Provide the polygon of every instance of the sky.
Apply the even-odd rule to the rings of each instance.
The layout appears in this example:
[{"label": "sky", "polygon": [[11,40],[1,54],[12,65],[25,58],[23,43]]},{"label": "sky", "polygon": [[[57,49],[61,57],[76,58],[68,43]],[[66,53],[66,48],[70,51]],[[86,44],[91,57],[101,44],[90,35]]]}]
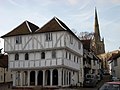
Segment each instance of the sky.
[{"label": "sky", "polygon": [[[41,27],[45,24],[55,16],[61,20],[72,30],[76,31],[77,33],[84,32],[94,32],[94,18],[95,6],[97,9],[98,17],[100,32],[102,38],[104,38],[105,42],[105,48],[106,52],[116,50],[118,50],[120,46],[120,0],[0,0],[0,36],[1,36],[7,33],[15,28],[19,25],[26,20],[30,21],[31,22],[40,27]],[[0,48],[4,48],[4,40],[0,38]]]}]

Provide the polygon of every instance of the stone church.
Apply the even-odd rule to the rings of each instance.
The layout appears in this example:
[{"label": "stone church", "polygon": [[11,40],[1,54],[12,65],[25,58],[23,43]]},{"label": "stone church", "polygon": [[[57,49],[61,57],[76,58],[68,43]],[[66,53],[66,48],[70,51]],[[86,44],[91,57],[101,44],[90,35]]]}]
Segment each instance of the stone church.
[{"label": "stone church", "polygon": [[105,49],[104,38],[101,39],[99,27],[98,16],[97,15],[97,11],[95,8],[95,16],[94,29],[94,36],[92,40],[92,45],[91,46],[93,47],[91,47],[95,54],[97,55],[105,53]]}]

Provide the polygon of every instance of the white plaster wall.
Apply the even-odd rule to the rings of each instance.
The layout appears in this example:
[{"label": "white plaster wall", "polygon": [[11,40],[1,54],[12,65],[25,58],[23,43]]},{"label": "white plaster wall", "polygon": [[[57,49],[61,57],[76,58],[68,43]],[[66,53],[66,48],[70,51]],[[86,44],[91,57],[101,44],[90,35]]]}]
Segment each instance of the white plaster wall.
[{"label": "white plaster wall", "polygon": [[[115,75],[116,77],[120,78],[120,58],[117,59],[117,66],[115,66],[113,67],[113,70],[115,70]],[[114,64],[113,64],[114,65]]]}]

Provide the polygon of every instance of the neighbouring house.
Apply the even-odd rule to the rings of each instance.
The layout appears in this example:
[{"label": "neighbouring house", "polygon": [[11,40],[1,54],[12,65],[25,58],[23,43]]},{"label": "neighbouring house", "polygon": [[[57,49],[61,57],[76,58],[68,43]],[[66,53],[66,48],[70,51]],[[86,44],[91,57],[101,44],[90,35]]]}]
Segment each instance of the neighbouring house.
[{"label": "neighbouring house", "polygon": [[84,78],[83,61],[83,46],[81,42],[77,36],[60,20],[56,17],[54,17],[48,22],[43,26],[40,28],[37,26],[28,21],[25,21],[17,27],[11,31],[1,37],[4,39],[4,50],[7,54],[8,52],[9,64],[9,69],[12,70],[13,74],[13,86],[16,87],[22,87],[37,86],[39,85],[44,87],[47,86],[49,87],[58,86],[62,87],[65,86],[75,85],[79,83],[83,83]]},{"label": "neighbouring house", "polygon": [[0,81],[1,85],[3,83],[8,83],[12,82],[12,74],[11,70],[8,69],[8,55],[6,54],[2,54],[0,51]]},{"label": "neighbouring house", "polygon": [[111,52],[112,54],[110,58],[108,60],[110,67],[110,71],[112,76],[118,77],[120,80],[120,51],[118,50],[113,51]]},{"label": "neighbouring house", "polygon": [[84,76],[87,74],[92,74],[99,75],[97,74],[101,72],[99,72],[101,68],[101,60],[96,56],[98,55],[94,55],[96,54],[92,51],[91,46],[91,40],[81,40],[81,41],[83,44],[83,53],[84,51],[83,56],[83,62],[84,72]]}]

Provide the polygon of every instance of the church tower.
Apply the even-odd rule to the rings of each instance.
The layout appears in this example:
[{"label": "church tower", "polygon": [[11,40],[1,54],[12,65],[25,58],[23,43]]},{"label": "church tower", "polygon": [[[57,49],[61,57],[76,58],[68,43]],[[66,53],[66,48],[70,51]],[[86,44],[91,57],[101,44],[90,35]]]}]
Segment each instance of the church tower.
[{"label": "church tower", "polygon": [[105,53],[104,39],[101,40],[101,38],[100,33],[98,20],[97,11],[95,7],[95,16],[94,29],[94,35],[92,43],[92,48],[96,55],[98,55],[104,53]]},{"label": "church tower", "polygon": [[97,11],[95,7],[95,16],[94,29],[94,33],[95,41],[100,41],[102,39],[100,37],[99,26],[97,14]]}]

